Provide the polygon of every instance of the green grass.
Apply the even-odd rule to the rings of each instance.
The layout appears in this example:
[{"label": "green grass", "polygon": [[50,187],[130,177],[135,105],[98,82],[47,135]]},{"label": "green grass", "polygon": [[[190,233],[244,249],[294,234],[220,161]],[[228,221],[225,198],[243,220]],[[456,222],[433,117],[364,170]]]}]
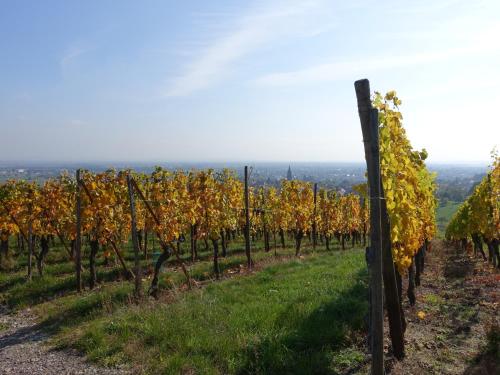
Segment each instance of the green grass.
[{"label": "green grass", "polygon": [[[296,259],[292,240],[287,240],[287,248],[265,253],[261,241],[252,244],[252,257],[258,269],[252,275],[239,275],[240,270],[245,270],[246,260],[242,238],[230,242],[227,258],[219,258],[223,281],[211,283],[215,278],[212,261],[212,251],[199,243],[199,260],[191,264],[189,253],[181,254],[193,279],[203,282],[206,286],[190,291],[181,291],[185,278],[174,256],[165,265],[160,280],[161,293],[159,302],[146,297],[138,306],[132,299],[133,283],[124,281],[120,265],[112,261],[106,267],[100,251],[98,260],[98,288],[77,294],[73,263],[69,261],[61,245],[50,249],[43,277],[39,277],[35,266],[31,282],[26,279],[26,253],[17,255],[13,246],[11,270],[0,272],[0,303],[5,303],[12,309],[31,307],[38,316],[43,328],[52,333],[55,346],[79,348],[93,360],[106,365],[127,363],[148,373],[244,374],[275,373],[341,373],[360,365],[366,356],[359,348],[367,309],[366,268],[363,252],[359,249],[338,251],[339,244],[331,244],[335,251],[327,251],[322,244],[314,252],[306,239],[302,246],[305,259]],[[143,286],[145,296],[149,286],[153,262],[150,254],[143,264],[146,273]],[[125,258],[131,268],[133,257],[129,243],[123,246]],[[88,259],[84,251],[84,284],[88,282]]]},{"label": "green grass", "polygon": [[[13,309],[19,309],[38,304],[73,292],[76,288],[76,280],[74,272],[74,264],[68,260],[64,249],[60,245],[50,249],[47,259],[43,278],[38,276],[37,269],[33,265],[33,275],[31,283],[26,280],[26,253],[11,259],[17,265],[10,272],[0,271],[0,303],[4,303]],[[201,241],[198,252],[199,260],[187,267],[195,280],[203,281],[215,278],[212,262],[212,250],[203,250],[203,244]],[[244,253],[244,243],[241,238],[230,242],[226,258],[220,257],[220,268],[223,273],[247,263]],[[97,281],[103,284],[123,280],[123,273],[120,265],[112,260],[107,267],[100,251],[97,260]],[[160,282],[160,287],[170,289],[175,287],[184,282],[185,278],[173,255],[164,265],[164,276]],[[262,240],[252,244],[252,259],[257,262],[274,258],[274,249],[267,253],[262,250]],[[276,249],[279,256],[292,256],[294,252],[292,241],[288,241],[286,249]],[[148,259],[142,261],[143,269],[151,275],[153,267],[153,261],[150,254]],[[84,252],[83,259],[83,265],[86,270],[82,275],[84,284],[88,284],[88,257]],[[126,259],[133,259],[130,243],[123,246],[124,254]],[[190,263],[190,255],[187,251],[180,256],[185,262]],[[303,246],[303,253],[311,253],[311,246],[305,242]],[[132,268],[133,262],[128,260],[128,266]],[[317,250],[324,251],[324,246],[319,246]],[[151,252],[153,242],[151,240],[149,248]],[[184,244],[186,251],[189,244]],[[144,282],[149,285],[150,280]]]},{"label": "green grass", "polygon": [[0,323],[0,332],[4,331],[4,330],[8,329],[8,325],[1,322]]},{"label": "green grass", "polygon": [[438,307],[444,303],[444,299],[440,296],[436,294],[427,294],[423,296],[423,301],[428,304],[435,307]]},{"label": "green grass", "polygon": [[170,303],[147,303],[137,306],[123,303],[131,289],[119,285],[83,297],[68,296],[42,309],[47,323],[55,323],[58,316],[59,344],[73,346],[85,352],[90,358],[103,364],[130,363],[152,374],[194,373],[199,374],[270,374],[338,373],[363,361],[364,355],[353,344],[364,325],[364,317],[367,311],[366,276],[363,251],[357,250],[310,256],[305,260],[295,260],[267,267],[253,275],[225,280],[191,292],[181,293]]},{"label": "green grass", "polygon": [[436,215],[436,219],[438,230],[438,235],[443,238],[447,226],[453,215],[457,210],[462,203],[462,202],[447,201],[444,205],[439,205],[437,209]]}]

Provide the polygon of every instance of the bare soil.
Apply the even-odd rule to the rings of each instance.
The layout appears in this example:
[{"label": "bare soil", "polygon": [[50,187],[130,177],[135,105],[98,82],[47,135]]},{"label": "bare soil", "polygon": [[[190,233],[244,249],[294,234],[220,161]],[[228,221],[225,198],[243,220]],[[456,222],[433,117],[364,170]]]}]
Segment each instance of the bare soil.
[{"label": "bare soil", "polygon": [[[489,263],[484,261],[481,257],[463,253],[447,246],[442,241],[434,241],[432,252],[427,254],[426,263],[421,286],[417,288],[417,304],[412,308],[406,301],[404,307],[407,321],[406,342],[406,358],[400,362],[389,360],[387,364],[387,372],[395,375],[412,374],[436,374],[445,375],[450,374],[487,375],[500,374],[499,341],[499,298],[500,272]],[[496,331],[496,339],[491,338]],[[492,346],[496,346],[496,354]]]}]

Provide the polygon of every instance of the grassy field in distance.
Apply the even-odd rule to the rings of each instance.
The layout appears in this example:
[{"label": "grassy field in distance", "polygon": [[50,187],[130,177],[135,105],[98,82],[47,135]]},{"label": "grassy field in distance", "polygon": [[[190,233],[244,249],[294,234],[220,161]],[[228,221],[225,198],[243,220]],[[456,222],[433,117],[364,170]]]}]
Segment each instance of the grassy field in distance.
[{"label": "grassy field in distance", "polygon": [[446,227],[450,220],[453,215],[457,210],[462,203],[462,202],[447,201],[444,205],[439,204],[437,210],[436,217],[436,221],[438,229],[438,234],[437,232],[438,237],[443,238],[446,230]]}]

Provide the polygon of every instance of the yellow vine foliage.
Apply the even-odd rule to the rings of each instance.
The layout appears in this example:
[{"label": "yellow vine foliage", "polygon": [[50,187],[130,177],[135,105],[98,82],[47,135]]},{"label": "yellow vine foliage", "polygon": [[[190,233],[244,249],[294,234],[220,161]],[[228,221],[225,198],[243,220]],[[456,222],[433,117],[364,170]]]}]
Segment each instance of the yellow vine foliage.
[{"label": "yellow vine foliage", "polygon": [[[82,236],[87,237],[105,247],[127,243],[130,237],[131,225],[130,205],[126,177],[131,174],[159,222],[155,221],[137,192],[135,199],[137,229],[157,233],[166,244],[180,240],[182,236],[191,233],[195,239],[219,240],[224,232],[242,230],[245,224],[244,195],[243,184],[235,172],[227,169],[217,172],[211,170],[189,171],[168,171],[158,167],[151,174],[138,174],[132,171],[81,172],[80,194],[82,203]],[[253,233],[263,231],[275,233],[292,231],[301,236],[311,232],[315,221],[318,233],[329,236],[336,234],[366,233],[368,223],[367,219],[366,200],[361,204],[359,195],[351,194],[343,195],[320,188],[315,209],[312,183],[296,180],[291,181],[283,180],[280,187],[249,188],[251,227]],[[0,207],[0,236],[6,239],[22,230],[26,235],[30,226],[35,236],[57,236],[63,239],[72,240],[76,239],[76,218],[75,213],[77,184],[74,178],[64,174],[56,179],[51,179],[40,185],[23,181],[9,181],[0,186],[0,197],[7,208]]]},{"label": "yellow vine foliage", "polygon": [[474,235],[479,235],[488,241],[500,239],[500,158],[495,151],[491,154],[493,159],[491,170],[475,188],[473,192],[459,208],[450,221],[447,227],[445,235],[447,239],[452,240],[466,239]]},{"label": "yellow vine foliage", "polygon": [[288,229],[292,230],[297,234],[303,234],[308,231],[311,227],[314,209],[314,197],[311,184],[307,182],[296,180],[282,180],[281,200],[282,204],[289,213],[289,220]]},{"label": "yellow vine foliage", "polygon": [[118,173],[112,169],[107,171],[95,174],[87,172],[82,173],[81,180],[82,214],[82,234],[89,235],[91,240],[96,240],[102,245],[114,242],[127,242],[130,231],[130,213],[128,204],[128,193],[126,181],[126,172],[122,172]]},{"label": "yellow vine foliage", "polygon": [[430,240],[436,231],[435,218],[436,201],[434,195],[435,186],[434,176],[427,171],[424,160],[428,157],[426,151],[414,151],[407,137],[402,124],[402,115],[398,108],[402,103],[393,90],[384,96],[376,92],[372,103],[379,111],[380,162],[382,182],[391,228],[391,235],[393,259],[400,272],[404,272],[411,264],[412,258],[423,244],[425,240]]}]

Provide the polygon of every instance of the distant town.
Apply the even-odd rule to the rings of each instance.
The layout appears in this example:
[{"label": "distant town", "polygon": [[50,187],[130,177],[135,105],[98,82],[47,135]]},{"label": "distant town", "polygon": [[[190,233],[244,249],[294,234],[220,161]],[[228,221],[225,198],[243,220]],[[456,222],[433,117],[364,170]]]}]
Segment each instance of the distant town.
[{"label": "distant town", "polygon": [[[251,167],[250,184],[254,186],[277,186],[282,179],[295,178],[311,182],[316,182],[319,186],[344,192],[350,192],[353,185],[365,182],[365,163],[305,162],[290,163],[280,162],[259,162],[257,163],[246,163]],[[86,163],[79,164],[65,163],[43,164],[39,163],[5,162],[0,164],[0,183],[10,179],[20,179],[42,183],[47,179],[54,178],[63,173],[74,174],[77,168],[87,169],[95,172],[102,171],[112,168],[119,169],[132,169],[139,172],[150,173],[157,165],[170,170],[184,170],[212,168],[218,170],[225,168],[234,169],[242,177],[245,163],[222,163],[218,162],[180,163]],[[461,201],[465,198],[484,175],[485,165],[439,164],[430,164],[429,169],[437,174],[436,179],[439,187],[437,196],[440,200]]]}]

